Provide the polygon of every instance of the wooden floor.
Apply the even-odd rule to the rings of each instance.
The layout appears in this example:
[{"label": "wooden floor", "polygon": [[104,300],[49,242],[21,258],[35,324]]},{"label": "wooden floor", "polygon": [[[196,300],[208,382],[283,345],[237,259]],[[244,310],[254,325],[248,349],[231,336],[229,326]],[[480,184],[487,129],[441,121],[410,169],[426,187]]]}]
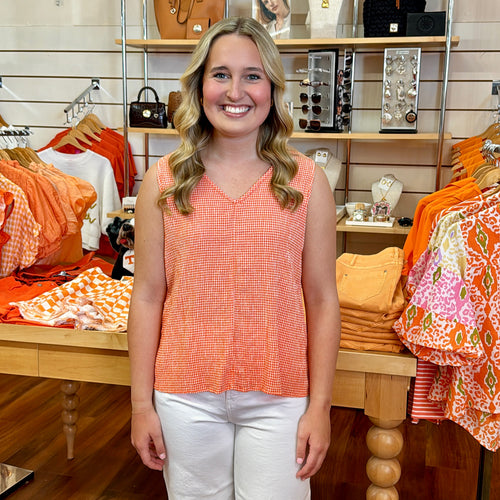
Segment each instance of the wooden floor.
[{"label": "wooden floor", "polygon": [[[79,390],[81,402],[74,460],[66,460],[65,440],[61,431],[59,381],[17,376],[0,375],[0,461],[35,471],[35,480],[8,496],[9,500],[92,500],[96,499],[145,500],[166,498],[161,472],[150,471],[141,464],[129,442],[129,413],[128,388],[124,387],[85,383]],[[403,476],[398,486],[401,500],[474,500],[476,496],[477,472],[480,448],[477,442],[460,427],[450,422],[445,422],[438,426],[423,421],[418,424],[405,423],[401,428],[406,443],[400,458],[403,470]],[[365,465],[369,455],[363,439],[371,424],[360,411],[341,408],[332,408],[332,443],[326,462],[312,482],[312,500],[363,500],[369,483],[365,473]],[[494,458],[490,500],[500,500],[500,461],[497,453]]]}]

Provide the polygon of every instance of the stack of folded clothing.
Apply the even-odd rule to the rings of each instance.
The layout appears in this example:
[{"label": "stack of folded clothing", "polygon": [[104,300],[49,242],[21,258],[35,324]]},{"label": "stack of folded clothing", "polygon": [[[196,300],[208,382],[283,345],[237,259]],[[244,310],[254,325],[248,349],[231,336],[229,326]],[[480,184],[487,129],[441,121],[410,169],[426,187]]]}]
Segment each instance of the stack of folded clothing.
[{"label": "stack of folded clothing", "polygon": [[374,255],[361,255],[346,253],[342,254],[337,260],[336,276],[341,313],[341,347],[359,350],[372,350],[394,352],[401,352],[406,349],[393,329],[394,323],[401,315],[405,305],[405,299],[403,293],[401,273],[404,261],[404,253],[402,249],[395,247],[389,247]]}]

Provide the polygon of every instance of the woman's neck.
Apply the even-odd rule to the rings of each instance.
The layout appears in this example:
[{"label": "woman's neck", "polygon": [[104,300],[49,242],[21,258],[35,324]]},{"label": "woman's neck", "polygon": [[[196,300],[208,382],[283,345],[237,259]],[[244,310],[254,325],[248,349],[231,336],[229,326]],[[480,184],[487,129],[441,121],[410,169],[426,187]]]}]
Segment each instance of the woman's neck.
[{"label": "woman's neck", "polygon": [[229,138],[218,136],[213,136],[209,145],[205,150],[206,156],[221,161],[230,161],[236,158],[240,160],[245,157],[250,160],[254,160],[258,159],[256,144],[256,140],[253,138]]}]

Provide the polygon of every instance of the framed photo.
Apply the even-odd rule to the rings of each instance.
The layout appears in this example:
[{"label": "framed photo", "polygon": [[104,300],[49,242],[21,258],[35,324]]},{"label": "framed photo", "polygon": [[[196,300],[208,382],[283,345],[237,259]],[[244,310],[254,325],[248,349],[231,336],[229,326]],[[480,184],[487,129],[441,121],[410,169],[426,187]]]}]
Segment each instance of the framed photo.
[{"label": "framed photo", "polygon": [[252,0],[252,17],[264,26],[274,39],[309,38],[309,26],[307,25],[308,11],[309,11],[308,0]]}]

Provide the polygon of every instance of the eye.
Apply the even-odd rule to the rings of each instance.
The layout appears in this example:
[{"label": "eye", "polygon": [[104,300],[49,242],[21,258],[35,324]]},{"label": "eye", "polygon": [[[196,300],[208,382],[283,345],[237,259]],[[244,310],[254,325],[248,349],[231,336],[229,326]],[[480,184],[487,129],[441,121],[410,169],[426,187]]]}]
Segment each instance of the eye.
[{"label": "eye", "polygon": [[213,77],[216,79],[224,79],[229,78],[229,75],[225,73],[221,72],[217,72],[213,74]]},{"label": "eye", "polygon": [[255,81],[257,81],[262,79],[261,75],[252,73],[252,74],[247,75],[247,79]]}]

